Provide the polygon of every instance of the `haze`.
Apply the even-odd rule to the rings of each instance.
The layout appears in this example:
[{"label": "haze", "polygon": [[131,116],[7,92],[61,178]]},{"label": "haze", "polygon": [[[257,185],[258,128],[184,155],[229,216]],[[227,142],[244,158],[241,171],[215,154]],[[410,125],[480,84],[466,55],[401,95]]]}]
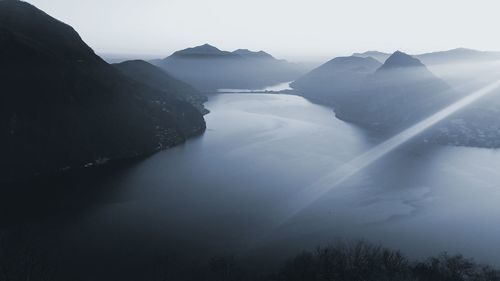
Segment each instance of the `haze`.
[{"label": "haze", "polygon": [[210,1],[188,0],[85,0],[27,0],[33,4],[77,29],[85,41],[99,53],[128,54],[139,54],[154,57],[165,57],[176,50],[205,43],[210,43],[222,49],[232,50],[242,48],[267,51],[279,57],[293,60],[322,59],[373,49],[390,52],[398,49],[411,53],[417,53],[463,47],[485,50],[500,50],[500,38],[495,34],[500,22],[497,13],[499,6],[498,1],[488,0],[468,1],[434,0],[410,1],[390,0],[370,1],[364,0],[342,1],[314,0],[310,1],[269,0],[214,0]]}]

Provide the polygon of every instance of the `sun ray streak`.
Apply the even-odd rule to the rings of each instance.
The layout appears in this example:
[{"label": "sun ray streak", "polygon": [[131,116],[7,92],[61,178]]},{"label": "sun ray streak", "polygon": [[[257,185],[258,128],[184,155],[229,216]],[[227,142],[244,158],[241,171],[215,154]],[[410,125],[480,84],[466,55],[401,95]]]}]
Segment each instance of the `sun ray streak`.
[{"label": "sun ray streak", "polygon": [[269,236],[274,231],[326,194],[337,187],[345,181],[400,146],[438,123],[451,115],[464,108],[481,98],[491,93],[500,86],[500,79],[470,94],[448,106],[427,118],[408,128],[387,140],[375,146],[369,150],[339,167],[339,168],[316,181],[288,200],[283,209],[282,214],[270,232],[263,237]]}]

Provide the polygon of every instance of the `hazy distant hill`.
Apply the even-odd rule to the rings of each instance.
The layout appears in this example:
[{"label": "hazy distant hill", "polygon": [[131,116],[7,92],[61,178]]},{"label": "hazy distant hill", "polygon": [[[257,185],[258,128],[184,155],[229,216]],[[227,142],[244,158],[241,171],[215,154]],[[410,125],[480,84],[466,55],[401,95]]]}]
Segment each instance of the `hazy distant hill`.
[{"label": "hazy distant hill", "polygon": [[428,53],[414,56],[427,65],[442,64],[458,63],[467,62],[478,62],[492,60],[500,60],[500,52],[489,52],[463,48],[456,48],[458,49]]},{"label": "hazy distant hill", "polygon": [[197,108],[200,112],[204,114],[208,112],[204,107],[203,103],[208,99],[200,93],[200,92],[190,85],[170,76],[170,75],[161,69],[145,61],[139,60],[131,60],[112,65],[122,72],[122,73],[131,78],[150,87],[164,92],[165,96],[175,99],[182,100],[188,102]]},{"label": "hazy distant hill", "polygon": [[359,53],[353,53],[352,56],[365,58],[370,57],[371,57],[377,60],[382,63],[384,63],[387,58],[391,55],[390,53],[386,53],[377,51],[365,51],[367,52]]},{"label": "hazy distant hill", "polygon": [[336,108],[336,113],[339,117],[368,127],[386,131],[397,131],[415,123],[451,103],[460,96],[444,82],[431,73],[419,60],[401,52],[397,51],[388,58],[385,63],[366,79],[357,93],[353,94],[349,100]]},{"label": "hazy distant hill", "polygon": [[500,52],[486,52],[461,48],[450,50],[425,54],[416,56],[423,62],[438,76],[443,79],[452,86],[463,91],[470,92],[496,80],[500,77],[500,69],[498,66],[500,62]]},{"label": "hazy distant hill", "polygon": [[292,83],[291,87],[296,90],[305,97],[330,105],[338,105],[355,92],[359,91],[361,85],[368,75],[372,73],[382,64],[370,57],[365,58],[352,56],[350,57],[338,57],[331,60],[301,77]]},{"label": "hazy distant hill", "polygon": [[202,115],[188,103],[173,98],[160,91],[129,79],[96,55],[71,27],[51,17],[27,3],[19,1],[0,1],[0,75],[2,79],[0,86],[0,145],[2,160],[0,171],[0,181],[40,173],[101,163],[108,159],[123,158],[149,153],[182,142],[185,138],[204,131],[205,125]]},{"label": "hazy distant hill", "polygon": [[[479,51],[471,49],[463,48],[457,48],[454,49],[414,55],[412,56],[416,58],[426,65],[429,66],[437,64],[449,64],[471,62],[481,62],[495,60],[500,60],[500,52]],[[378,60],[383,63],[391,54],[377,51],[368,51],[363,53],[354,53],[353,56],[362,57],[372,57]]]},{"label": "hazy distant hill", "polygon": [[263,51],[254,52],[247,49],[239,49],[232,52],[243,57],[257,59],[264,59],[275,60],[275,58],[271,55]]},{"label": "hazy distant hill", "polygon": [[264,52],[253,52],[241,49],[234,52],[222,51],[210,45],[206,44],[204,45],[190,48],[176,52],[170,56],[160,61],[152,61],[152,62],[181,80],[190,84],[203,91],[212,91],[221,88],[237,88],[254,89],[279,83],[293,80],[303,74],[299,66],[282,60],[278,60]]}]

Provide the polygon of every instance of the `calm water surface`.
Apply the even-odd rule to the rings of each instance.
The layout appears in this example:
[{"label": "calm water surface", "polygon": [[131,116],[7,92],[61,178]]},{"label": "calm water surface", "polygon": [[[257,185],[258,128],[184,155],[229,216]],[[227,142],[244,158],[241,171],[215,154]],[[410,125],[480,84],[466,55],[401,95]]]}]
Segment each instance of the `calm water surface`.
[{"label": "calm water surface", "polygon": [[119,186],[107,195],[113,202],[97,206],[72,219],[64,231],[77,237],[80,243],[111,240],[132,239],[138,243],[155,247],[169,244],[202,255],[236,254],[244,256],[285,256],[342,238],[363,238],[402,250],[409,255],[420,257],[444,251],[459,252],[485,262],[500,264],[500,151],[484,149],[409,145],[395,151],[349,179],[284,223],[282,219],[289,215],[285,206],[300,192],[306,192],[309,186],[381,141],[363,130],[335,118],[331,108],[316,105],[298,96],[255,94],[221,94],[212,96],[206,105],[211,112],[206,118],[208,128],[204,135],[172,149],[158,153],[134,166],[126,172],[109,180],[110,185]]}]

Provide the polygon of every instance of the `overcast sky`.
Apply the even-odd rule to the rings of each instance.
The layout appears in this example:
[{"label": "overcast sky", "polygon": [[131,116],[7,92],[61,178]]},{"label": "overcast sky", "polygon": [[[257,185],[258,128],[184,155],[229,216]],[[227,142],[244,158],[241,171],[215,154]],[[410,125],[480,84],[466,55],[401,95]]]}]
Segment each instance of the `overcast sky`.
[{"label": "overcast sky", "polygon": [[327,0],[169,0],[27,0],[55,17],[73,26],[90,46],[100,53],[145,54],[153,56],[164,57],[176,50],[205,43],[209,43],[225,50],[244,48],[267,51],[278,57],[294,60],[329,58],[354,52],[369,50],[393,51],[397,49],[411,53],[417,53],[463,47],[485,50],[500,50],[500,36],[498,32],[500,25],[500,1],[496,0],[347,0],[343,1]]}]

